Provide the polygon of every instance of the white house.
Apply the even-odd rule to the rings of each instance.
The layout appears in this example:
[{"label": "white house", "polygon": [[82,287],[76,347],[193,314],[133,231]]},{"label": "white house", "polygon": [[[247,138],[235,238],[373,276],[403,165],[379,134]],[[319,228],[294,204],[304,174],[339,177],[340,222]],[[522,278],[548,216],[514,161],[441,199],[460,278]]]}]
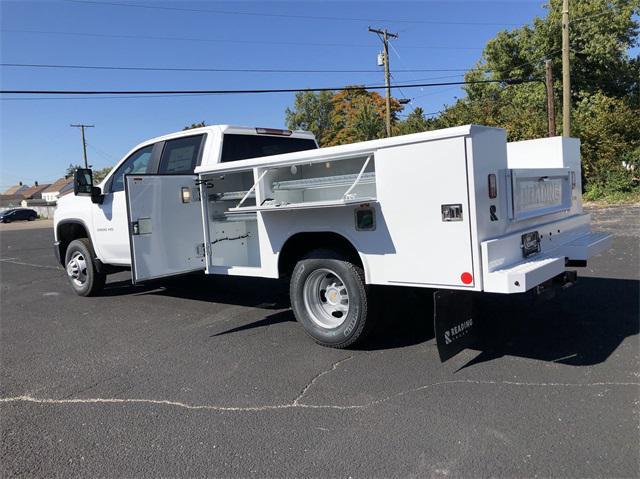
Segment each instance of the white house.
[{"label": "white house", "polygon": [[50,203],[56,202],[60,195],[63,190],[68,189],[67,187],[72,183],[73,179],[72,177],[64,177],[57,180],[46,189],[42,193],[42,199]]}]

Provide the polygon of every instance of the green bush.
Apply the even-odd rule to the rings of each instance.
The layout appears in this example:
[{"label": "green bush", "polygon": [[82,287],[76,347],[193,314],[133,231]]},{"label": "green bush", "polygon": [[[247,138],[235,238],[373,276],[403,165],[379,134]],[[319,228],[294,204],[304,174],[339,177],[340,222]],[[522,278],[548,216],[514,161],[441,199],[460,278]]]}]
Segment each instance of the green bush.
[{"label": "green bush", "polygon": [[631,193],[638,193],[640,190],[640,147],[632,151],[624,152],[607,170],[601,170],[599,175],[591,178],[587,185],[584,199],[589,201],[594,200],[620,198]]}]

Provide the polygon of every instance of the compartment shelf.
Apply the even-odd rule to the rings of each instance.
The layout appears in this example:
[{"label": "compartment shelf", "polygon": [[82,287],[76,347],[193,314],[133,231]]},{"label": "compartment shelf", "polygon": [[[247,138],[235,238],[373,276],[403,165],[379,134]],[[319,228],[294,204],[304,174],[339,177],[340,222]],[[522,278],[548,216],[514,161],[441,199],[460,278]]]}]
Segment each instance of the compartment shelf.
[{"label": "compartment shelf", "polygon": [[[276,181],[272,183],[272,191],[289,190],[313,189],[339,187],[350,187],[356,180],[359,174],[347,174],[345,175],[340,175],[324,177],[303,179],[280,181]],[[371,184],[375,183],[375,172],[363,173],[358,183],[359,185],[366,184]]]},{"label": "compartment shelf", "polygon": [[[215,215],[211,217],[211,221],[222,222],[245,221],[256,221],[256,213],[247,211],[241,211],[239,212],[227,212],[222,215]],[[252,207],[245,207],[248,208],[254,208]]]},{"label": "compartment shelf", "polygon": [[330,207],[341,207],[355,204],[370,203],[374,203],[378,200],[374,197],[362,197],[360,198],[356,198],[333,200],[297,203],[286,203],[279,206],[271,205],[229,208],[227,212],[228,215],[244,214],[252,212],[258,212],[287,211],[299,209],[308,209]]},{"label": "compartment shelf", "polygon": [[[234,191],[230,192],[214,193],[209,194],[209,201],[230,201],[241,200],[245,195],[247,191]],[[255,198],[255,192],[251,192],[247,198]]]}]

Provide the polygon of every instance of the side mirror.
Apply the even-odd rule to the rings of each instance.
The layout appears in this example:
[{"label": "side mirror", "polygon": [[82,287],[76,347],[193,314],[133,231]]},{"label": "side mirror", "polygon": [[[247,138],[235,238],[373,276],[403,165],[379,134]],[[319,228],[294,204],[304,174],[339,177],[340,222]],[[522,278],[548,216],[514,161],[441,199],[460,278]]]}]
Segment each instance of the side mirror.
[{"label": "side mirror", "polygon": [[93,188],[92,170],[83,168],[77,168],[74,174],[74,195],[79,196],[92,196]]},{"label": "side mirror", "polygon": [[93,203],[101,204],[103,200],[103,196],[101,192],[100,188],[93,186],[92,170],[90,169],[78,168],[74,174],[74,195],[79,196],[90,196]]}]

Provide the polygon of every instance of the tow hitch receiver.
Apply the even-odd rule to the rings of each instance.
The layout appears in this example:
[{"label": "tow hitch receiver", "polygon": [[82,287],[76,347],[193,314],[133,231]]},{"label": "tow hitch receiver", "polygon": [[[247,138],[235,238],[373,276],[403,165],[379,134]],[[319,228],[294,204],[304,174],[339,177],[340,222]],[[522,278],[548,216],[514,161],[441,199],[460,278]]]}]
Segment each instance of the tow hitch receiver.
[{"label": "tow hitch receiver", "polygon": [[574,285],[577,280],[577,271],[573,270],[568,270],[537,286],[535,291],[537,296],[547,299],[554,298],[558,289],[566,289]]},{"label": "tow hitch receiver", "polygon": [[464,291],[440,290],[433,293],[434,303],[434,329],[440,360],[444,362],[465,349],[471,347],[477,343],[478,327],[473,298],[473,293]]}]

